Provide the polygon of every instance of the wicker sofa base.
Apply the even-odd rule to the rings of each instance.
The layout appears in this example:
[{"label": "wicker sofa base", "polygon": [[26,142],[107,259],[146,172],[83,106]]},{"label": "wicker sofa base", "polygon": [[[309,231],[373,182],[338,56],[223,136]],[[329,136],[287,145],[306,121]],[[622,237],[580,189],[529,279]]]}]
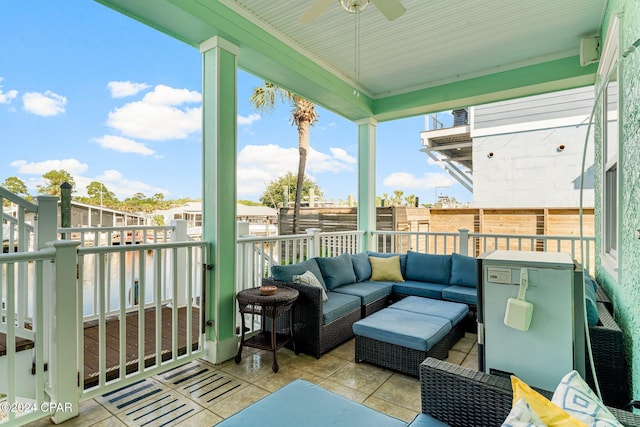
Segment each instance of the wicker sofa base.
[{"label": "wicker sofa base", "polygon": [[427,351],[421,351],[361,336],[356,335],[355,340],[355,363],[366,362],[404,373],[415,377],[419,377],[419,368],[421,363],[428,357],[443,359],[448,356],[449,345],[450,341],[447,336]]}]

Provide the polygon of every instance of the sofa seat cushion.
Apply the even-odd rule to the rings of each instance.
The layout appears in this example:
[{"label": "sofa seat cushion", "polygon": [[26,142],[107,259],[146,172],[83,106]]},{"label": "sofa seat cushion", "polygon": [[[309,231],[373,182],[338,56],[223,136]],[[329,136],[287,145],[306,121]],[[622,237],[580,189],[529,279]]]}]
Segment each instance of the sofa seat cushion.
[{"label": "sofa seat cushion", "polygon": [[457,302],[466,304],[477,305],[477,289],[465,286],[457,286],[449,286],[442,290],[442,298],[445,300]]},{"label": "sofa seat cushion", "polygon": [[454,302],[438,300],[413,296],[409,296],[389,306],[390,309],[402,310],[422,314],[426,314],[447,319],[451,322],[452,327],[456,325],[468,315],[469,310],[468,305]]},{"label": "sofa seat cushion", "polygon": [[271,267],[271,271],[275,280],[286,282],[293,282],[292,277],[295,275],[301,275],[310,270],[326,290],[326,286],[321,271],[315,259],[312,258],[299,263],[287,265],[274,265]]},{"label": "sofa seat cushion", "polygon": [[332,292],[341,293],[360,297],[362,306],[370,303],[381,299],[391,294],[394,286],[388,282],[374,282],[366,281],[342,286],[332,289]]},{"label": "sofa seat cushion", "polygon": [[415,313],[401,310],[384,309],[354,323],[353,328],[354,334],[376,340],[420,351],[428,351],[448,334],[451,329],[451,323],[446,319],[439,317]]},{"label": "sofa seat cushion", "polygon": [[407,427],[449,427],[449,425],[442,422],[434,418],[429,415],[423,413],[419,413]]},{"label": "sofa seat cushion", "polygon": [[411,295],[429,298],[442,299],[442,290],[450,286],[445,284],[407,280],[404,282],[398,283],[394,283],[394,293],[405,295]]},{"label": "sofa seat cushion", "polygon": [[360,310],[361,302],[360,297],[336,292],[327,291],[328,300],[322,304],[323,324],[328,324],[345,315],[355,310]]},{"label": "sofa seat cushion", "polygon": [[224,427],[242,427],[264,425],[277,425],[281,427],[297,427],[303,425],[307,427],[336,426],[373,426],[406,427],[406,422],[397,419],[339,395],[307,381],[298,379],[220,422],[217,426]]}]

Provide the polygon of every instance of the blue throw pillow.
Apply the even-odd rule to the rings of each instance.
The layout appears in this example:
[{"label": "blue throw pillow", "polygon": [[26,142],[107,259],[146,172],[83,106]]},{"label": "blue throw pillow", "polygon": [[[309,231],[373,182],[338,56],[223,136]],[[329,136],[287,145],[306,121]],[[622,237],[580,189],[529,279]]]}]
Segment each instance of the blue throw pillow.
[{"label": "blue throw pillow", "polygon": [[360,282],[366,281],[370,279],[372,272],[372,268],[366,253],[360,253],[355,255],[351,255],[351,260],[353,265],[353,269],[356,276],[357,281]]},{"label": "blue throw pillow", "polygon": [[271,267],[271,271],[275,280],[286,282],[293,282],[292,276],[304,274],[307,270],[312,272],[326,290],[326,285],[324,281],[318,264],[314,258],[312,258],[296,264],[286,265],[274,265]]},{"label": "blue throw pillow", "polygon": [[588,275],[584,275],[584,290],[586,302],[587,322],[589,326],[594,326],[598,324],[599,317],[596,299],[596,283]]},{"label": "blue throw pillow", "polygon": [[451,262],[451,273],[450,284],[477,288],[476,265],[476,258],[454,253],[453,252]]},{"label": "blue throw pillow", "polygon": [[396,256],[400,256],[400,266],[401,272],[404,278],[406,268],[407,260],[407,254],[393,253],[384,253],[372,251],[368,251],[367,254],[368,256],[381,257],[386,258]]},{"label": "blue throw pillow", "polygon": [[407,256],[405,279],[417,281],[445,284],[449,284],[451,273],[451,255],[438,255],[426,254],[410,251],[408,251]]},{"label": "blue throw pillow", "polygon": [[315,258],[319,266],[327,288],[330,290],[342,285],[356,283],[356,279],[350,254],[349,253],[345,253],[336,257],[319,257]]}]

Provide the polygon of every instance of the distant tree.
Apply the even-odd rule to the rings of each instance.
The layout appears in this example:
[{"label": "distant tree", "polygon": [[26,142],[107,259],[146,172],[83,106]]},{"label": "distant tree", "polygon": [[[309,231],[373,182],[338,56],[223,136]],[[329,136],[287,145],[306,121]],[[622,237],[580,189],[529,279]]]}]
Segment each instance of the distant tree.
[{"label": "distant tree", "polygon": [[65,181],[69,184],[74,188],[76,183],[70,173],[64,170],[60,169],[61,170],[52,170],[42,175],[45,180],[46,181],[44,185],[38,185],[37,188],[38,191],[43,194],[47,194],[56,196],[60,196],[60,187]]},{"label": "distant tree", "polygon": [[157,226],[164,226],[165,224],[165,219],[163,215],[155,214],[157,215],[153,215],[151,219],[151,224]]},{"label": "distant tree", "polygon": [[298,132],[299,159],[295,197],[293,224],[293,234],[298,234],[298,225],[299,211],[303,195],[307,154],[310,147],[309,136],[310,127],[318,121],[318,115],[312,102],[289,91],[278,87],[271,83],[265,81],[262,86],[254,88],[250,100],[255,109],[262,112],[269,112],[274,109],[277,98],[288,101],[292,108],[291,115],[291,121],[293,125],[297,126]]},{"label": "distant tree", "polygon": [[[33,197],[28,193],[28,188],[24,182],[19,177],[12,176],[5,179],[5,181],[0,185],[9,191],[29,201],[33,201]],[[9,202],[5,200],[5,205],[9,205]]]},{"label": "distant tree", "polygon": [[416,204],[417,197],[413,194],[412,195],[406,196],[405,199],[407,206],[415,206]]},{"label": "distant tree", "polygon": [[404,193],[403,191],[399,190],[394,190],[394,196],[392,200],[392,205],[395,206],[401,206],[402,204],[402,197]]},{"label": "distant tree", "polygon": [[118,201],[114,193],[107,189],[107,188],[102,182],[93,181],[86,187],[88,196],[87,198],[89,203],[93,204],[106,206],[111,207],[116,206]]},{"label": "distant tree", "polygon": [[[271,181],[268,185],[266,190],[260,198],[263,205],[276,208],[284,206],[284,200],[283,195],[287,190],[289,194],[296,193],[298,178],[292,172],[289,172],[284,175]],[[315,196],[319,197],[323,197],[323,193],[318,184],[305,177],[303,181],[303,185],[301,191],[302,197],[308,197],[311,189],[313,188]]]},{"label": "distant tree", "polygon": [[239,199],[241,200],[237,200],[237,203],[242,205],[249,206],[263,206],[263,203],[259,202],[255,202],[250,200]]}]

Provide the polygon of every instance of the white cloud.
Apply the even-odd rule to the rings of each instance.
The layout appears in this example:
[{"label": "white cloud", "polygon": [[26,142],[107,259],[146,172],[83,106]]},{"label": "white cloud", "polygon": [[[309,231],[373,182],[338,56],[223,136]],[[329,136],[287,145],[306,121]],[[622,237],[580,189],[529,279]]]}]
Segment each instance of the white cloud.
[{"label": "white cloud", "polygon": [[190,91],[187,89],[178,89],[163,85],[157,85],[152,92],[147,93],[144,97],[142,101],[149,104],[166,105],[180,105],[186,103],[197,103],[201,102],[202,98],[200,93],[196,91]]},{"label": "white cloud", "polygon": [[[262,194],[269,182],[288,172],[297,173],[299,153],[297,148],[286,148],[273,144],[266,145],[247,145],[240,152],[238,156],[237,183],[239,195],[249,195]],[[331,154],[322,153],[311,148],[308,154],[306,169],[306,175],[313,179],[313,174],[328,172],[337,173],[345,171],[353,171],[355,159],[341,149],[330,149]]]},{"label": "white cloud", "polygon": [[16,160],[9,165],[16,168],[19,173],[41,175],[52,170],[64,170],[68,172],[73,176],[81,174],[88,170],[88,165],[76,159],[63,159],[59,160],[47,160],[40,162],[28,162],[24,160]]},{"label": "white cloud", "polygon": [[[17,97],[18,91],[16,90],[10,90],[6,92],[5,93],[2,89],[2,85],[0,83],[0,104],[7,104],[11,103],[11,101]],[[4,77],[0,77],[0,82],[2,82]]]},{"label": "white cloud", "polygon": [[445,173],[425,173],[421,176],[416,176],[412,174],[404,172],[395,172],[386,177],[383,181],[383,185],[397,189],[425,189],[439,187],[444,187],[453,185],[455,181],[451,176]]},{"label": "white cloud", "polygon": [[113,135],[106,135],[100,138],[94,138],[95,141],[103,148],[125,153],[133,153],[145,155],[152,155],[156,152],[143,144],[127,138]]},{"label": "white cloud", "polygon": [[112,98],[121,98],[131,96],[136,94],[150,87],[148,84],[142,83],[137,83],[129,81],[113,81],[109,82],[107,86],[111,93]]},{"label": "white cloud", "polygon": [[255,121],[260,120],[261,118],[260,114],[254,113],[248,116],[244,116],[238,115],[237,118],[237,124],[240,126],[246,125],[250,125]]},{"label": "white cloud", "polygon": [[186,138],[192,133],[201,130],[201,107],[179,107],[184,103],[201,102],[201,96],[198,92],[172,88],[162,85],[157,85],[152,92],[147,93],[141,101],[130,102],[109,113],[107,125],[129,137],[150,140],[159,140],[182,139]]},{"label": "white cloud", "polygon": [[24,109],[30,113],[45,117],[54,116],[65,112],[65,106],[67,102],[67,98],[48,90],[43,93],[35,92],[27,92],[22,97]]},{"label": "white cloud", "polygon": [[346,150],[339,148],[329,148],[334,158],[342,161],[349,164],[355,164],[358,160],[354,157],[349,155],[346,151]]}]

